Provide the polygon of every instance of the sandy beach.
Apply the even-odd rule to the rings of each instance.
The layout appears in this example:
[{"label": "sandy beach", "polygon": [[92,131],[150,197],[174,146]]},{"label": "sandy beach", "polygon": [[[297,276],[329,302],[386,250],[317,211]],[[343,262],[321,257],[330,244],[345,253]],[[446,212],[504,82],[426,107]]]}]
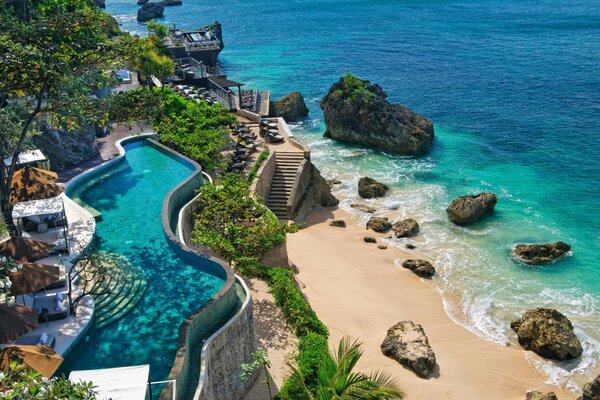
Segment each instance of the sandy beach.
[{"label": "sandy beach", "polygon": [[[546,385],[525,360],[523,349],[508,347],[484,340],[452,321],[444,310],[442,300],[433,283],[424,281],[409,271],[395,265],[394,260],[409,258],[427,258],[427,254],[418,254],[418,249],[406,253],[396,248],[378,249],[376,244],[364,243],[364,235],[379,237],[385,236],[365,229],[341,209],[316,209],[308,216],[305,228],[288,237],[287,243],[290,260],[299,270],[297,277],[312,307],[330,330],[330,345],[335,346],[343,335],[362,340],[364,353],[358,368],[365,372],[375,369],[386,371],[396,378],[410,400],[431,399],[463,400],[468,399],[524,399],[528,390],[554,391],[561,400],[575,397],[555,386]],[[389,327],[402,320],[410,320],[422,325],[437,358],[437,366],[429,379],[422,379],[381,353],[380,346]],[[327,223],[333,218],[342,218],[347,222],[348,228],[331,227]]]}]

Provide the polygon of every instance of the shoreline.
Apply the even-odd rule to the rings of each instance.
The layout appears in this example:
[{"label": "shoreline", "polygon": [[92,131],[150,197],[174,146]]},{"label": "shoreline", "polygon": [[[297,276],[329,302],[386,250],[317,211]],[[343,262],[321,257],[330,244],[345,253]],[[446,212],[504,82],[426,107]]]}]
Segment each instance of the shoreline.
[{"label": "shoreline", "polygon": [[[538,375],[526,360],[525,351],[515,346],[505,346],[483,339],[452,320],[445,310],[442,297],[433,283],[423,281],[411,272],[393,264],[396,259],[420,257],[428,260],[427,255],[412,251],[408,253],[390,246],[385,250],[378,249],[377,245],[365,243],[362,239],[365,235],[381,238],[385,236],[359,227],[357,218],[338,208],[315,208],[306,218],[306,227],[292,235],[288,235],[287,246],[290,261],[299,271],[297,278],[313,309],[330,330],[330,346],[335,346],[341,337],[346,335],[363,342],[364,355],[357,367],[364,372],[377,369],[390,373],[406,393],[408,399],[524,399],[528,390],[553,391],[561,399],[575,399],[573,394],[557,386],[545,384],[542,376]],[[437,359],[437,365],[429,379],[418,378],[414,373],[382,354],[379,347],[389,327],[402,320],[411,320],[423,326]],[[330,227],[327,223],[334,218],[347,221],[347,228]]]}]

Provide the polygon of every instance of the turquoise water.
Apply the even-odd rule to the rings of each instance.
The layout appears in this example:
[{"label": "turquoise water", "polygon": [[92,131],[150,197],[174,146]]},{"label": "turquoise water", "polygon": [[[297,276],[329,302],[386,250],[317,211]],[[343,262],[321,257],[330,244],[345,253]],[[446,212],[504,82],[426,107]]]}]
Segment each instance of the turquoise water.
[{"label": "turquoise water", "polygon": [[[359,175],[370,175],[393,185],[393,191],[385,200],[373,202],[382,209],[387,203],[400,202],[400,210],[381,214],[414,217],[421,223],[423,234],[413,240],[420,250],[434,259],[439,272],[434,282],[443,294],[449,315],[482,337],[502,343],[516,342],[508,322],[530,306],[554,306],[572,318],[585,348],[584,358],[572,364],[553,364],[528,355],[532,364],[546,375],[548,380],[575,389],[599,371],[596,363],[600,355],[600,270],[596,262],[600,246],[600,95],[600,2],[577,0],[504,1],[478,0],[451,1],[383,0],[366,1],[298,0],[288,1],[186,0],[183,7],[166,8],[164,22],[190,29],[218,19],[223,24],[226,47],[219,60],[231,78],[248,83],[248,87],[271,89],[275,97],[293,90],[302,90],[311,111],[310,118],[294,128],[298,137],[311,146],[314,161],[327,177],[343,179],[344,209],[357,198],[356,185]],[[381,84],[393,100],[408,106],[435,122],[436,137],[432,151],[424,158],[398,157],[324,140],[322,116],[318,104],[332,82],[348,71]],[[492,190],[500,197],[495,217],[468,229],[449,226],[444,209],[457,194]],[[516,243],[560,240],[573,244],[573,256],[542,268],[528,268],[510,259],[510,248]],[[144,27],[135,22],[135,1],[107,0],[107,8],[128,30],[143,33]],[[402,246],[409,240],[399,240],[393,244]]]},{"label": "turquoise water", "polygon": [[122,255],[132,264],[142,267],[147,276],[148,286],[143,298],[139,301],[133,310],[117,321],[101,329],[94,329],[66,361],[65,370],[95,369],[144,364],[150,364],[152,381],[166,379],[173,363],[177,344],[178,330],[184,319],[215,295],[224,283],[224,277],[208,272],[221,269],[208,259],[205,265],[192,265],[180,259],[169,246],[163,230],[161,215],[163,201],[167,193],[191,174],[195,168],[188,162],[177,158],[143,140],[125,144],[126,156],[124,161],[113,166],[104,178],[91,186],[83,184],[70,191],[69,196],[78,197],[102,213],[102,218],[96,224],[96,245],[98,250]]}]

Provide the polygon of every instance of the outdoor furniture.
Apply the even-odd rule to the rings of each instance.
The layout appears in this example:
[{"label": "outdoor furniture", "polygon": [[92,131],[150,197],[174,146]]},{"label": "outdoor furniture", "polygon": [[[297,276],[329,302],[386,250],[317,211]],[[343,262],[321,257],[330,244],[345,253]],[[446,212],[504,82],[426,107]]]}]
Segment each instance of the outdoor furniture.
[{"label": "outdoor furniture", "polygon": [[10,199],[11,203],[43,199],[55,197],[64,191],[63,185],[55,183],[58,178],[57,174],[53,172],[28,166],[26,166],[14,173],[12,182]]},{"label": "outdoor furniture", "polygon": [[51,378],[63,361],[63,358],[47,346],[25,345],[11,345],[0,348],[0,369],[7,370],[10,366],[10,361],[17,361],[36,371],[46,378]]},{"label": "outdoor furniture", "polygon": [[65,209],[62,197],[55,197],[50,198],[21,202],[14,204],[12,215],[18,230],[20,233],[26,230],[26,224],[23,222],[27,217],[30,221],[33,218],[40,219],[41,223],[47,223],[51,221],[55,226],[62,226],[66,237],[68,237],[67,231],[68,223],[66,218]]},{"label": "outdoor furniture", "polygon": [[59,280],[60,276],[60,268],[58,267],[39,264],[27,263],[23,263],[23,267],[15,272],[9,273],[9,278],[12,284],[10,294],[14,296],[36,292],[45,288]]},{"label": "outdoor furniture", "polygon": [[39,326],[38,315],[33,309],[21,305],[11,304],[0,304],[0,343],[8,343],[18,338],[36,328]]},{"label": "outdoor furniture", "polygon": [[[39,322],[65,319],[69,314],[69,308],[68,295],[61,293],[52,293],[50,294],[36,294],[34,298],[33,305],[34,310],[39,310],[48,309],[48,313],[42,317],[40,312]],[[56,295],[61,295],[59,299]]]},{"label": "outdoor furniture", "polygon": [[54,247],[54,245],[43,241],[22,237],[15,237],[0,243],[0,255],[10,257],[19,262],[32,262],[46,257],[50,254]]},{"label": "outdoor furniture", "polygon": [[31,345],[33,346],[38,345],[42,345],[47,346],[53,349],[56,343],[56,339],[55,335],[51,334],[46,334],[44,341],[44,334],[29,334],[19,338],[12,343],[18,345]]}]

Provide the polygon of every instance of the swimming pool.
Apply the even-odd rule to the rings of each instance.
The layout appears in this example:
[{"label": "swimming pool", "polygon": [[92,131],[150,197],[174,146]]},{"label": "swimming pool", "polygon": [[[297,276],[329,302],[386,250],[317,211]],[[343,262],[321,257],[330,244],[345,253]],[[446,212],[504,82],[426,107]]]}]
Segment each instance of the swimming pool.
[{"label": "swimming pool", "polygon": [[196,166],[187,160],[174,154],[143,138],[135,138],[124,142],[125,156],[100,173],[90,174],[67,189],[67,195],[85,206],[91,206],[102,215],[97,221],[95,244],[97,250],[118,255],[134,266],[143,269],[147,285],[144,295],[131,311],[115,322],[100,329],[92,328],[88,334],[68,356],[61,371],[66,372],[72,370],[106,368],[130,365],[150,364],[152,381],[167,379],[177,348],[179,328],[183,320],[215,296],[224,285],[228,275],[220,265],[208,259],[182,258],[170,244],[163,228],[162,215],[163,201],[171,190],[196,172]]}]

